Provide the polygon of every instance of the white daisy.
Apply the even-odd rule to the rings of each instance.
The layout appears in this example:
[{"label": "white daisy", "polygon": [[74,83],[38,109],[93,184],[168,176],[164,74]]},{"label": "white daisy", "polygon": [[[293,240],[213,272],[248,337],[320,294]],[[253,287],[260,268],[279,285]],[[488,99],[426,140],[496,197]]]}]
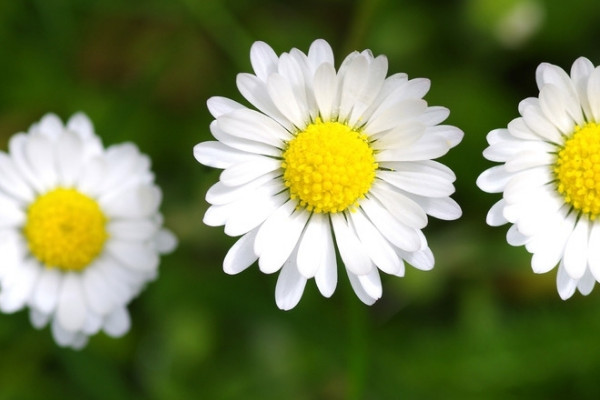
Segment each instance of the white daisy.
[{"label": "white daisy", "polygon": [[428,106],[423,97],[431,86],[427,79],[408,79],[406,74],[396,74],[386,78],[388,64],[385,56],[374,57],[369,50],[350,54],[336,71],[331,47],[324,40],[315,40],[307,55],[296,49],[278,56],[265,42],[255,42],[250,53],[254,74],[238,74],[237,85],[241,93],[258,111],[226,98],[214,97],[208,100],[208,108],[215,119],[209,127],[216,140],[195,145],[194,154],[199,163],[224,170],[218,182],[208,190],[206,198],[210,205],[203,222],[211,226],[225,226],[225,234],[241,237],[224,258],[224,271],[230,274],[239,273],[255,262],[265,274],[280,271],[275,292],[277,306],[290,310],[300,301],[307,279],[314,277],[320,292],[327,297],[332,295],[337,283],[336,246],[357,296],[366,304],[373,304],[382,294],[379,271],[398,276],[404,276],[404,260],[423,271],[434,266],[434,258],[421,231],[427,224],[427,214],[443,219],[457,219],[461,214],[460,206],[449,197],[454,191],[455,175],[448,167],[430,160],[445,154],[462,139],[463,133],[455,127],[438,124],[449,115],[448,109]]},{"label": "white daisy", "polygon": [[524,245],[533,256],[531,264],[534,273],[546,273],[558,265],[557,286],[560,297],[566,299],[572,296],[576,289],[587,296],[600,276],[600,225],[598,219],[600,208],[600,67],[595,67],[587,58],[579,58],[573,64],[569,75],[560,67],[544,63],[537,68],[536,81],[540,92],[538,98],[527,98],[519,104],[520,117],[510,122],[507,129],[492,130],[486,137],[490,146],[483,152],[486,158],[503,164],[488,169],[479,176],[477,183],[482,190],[492,193],[503,193],[503,198],[492,206],[487,216],[487,223],[492,226],[499,226],[509,222],[513,224],[507,232],[507,242],[515,246]]},{"label": "white daisy", "polygon": [[89,336],[101,331],[118,338],[129,330],[130,320],[126,306],[157,273],[159,254],[173,250],[177,242],[173,234],[162,228],[162,217],[158,210],[161,200],[161,191],[155,184],[148,157],[140,153],[135,145],[128,143],[104,148],[87,116],[80,113],[73,116],[65,126],[57,116],[48,114],[26,132],[14,135],[9,141],[9,153],[0,152],[0,310],[8,314],[29,306],[31,323],[39,329],[50,322],[52,334],[59,345],[80,348],[86,344]]}]

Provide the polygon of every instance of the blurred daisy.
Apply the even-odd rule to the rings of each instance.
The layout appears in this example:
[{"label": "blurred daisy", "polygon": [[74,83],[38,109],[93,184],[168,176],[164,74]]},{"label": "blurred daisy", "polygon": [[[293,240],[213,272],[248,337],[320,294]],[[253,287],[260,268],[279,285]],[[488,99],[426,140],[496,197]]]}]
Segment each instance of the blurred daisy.
[{"label": "blurred daisy", "polygon": [[75,114],[65,126],[56,115],[47,114],[27,132],[14,135],[9,141],[9,154],[0,151],[0,311],[11,313],[29,306],[31,323],[39,329],[50,323],[53,336],[58,345],[80,348],[86,344],[88,337],[102,330],[110,336],[118,337],[129,331],[130,319],[126,306],[157,273],[159,254],[171,251],[176,245],[176,238],[162,227],[162,218],[158,210],[161,200],[161,191],[155,184],[148,157],[141,154],[134,144],[121,144],[104,149],[100,140],[94,133],[92,124],[84,114]]},{"label": "blurred daisy", "polygon": [[265,42],[255,42],[250,53],[254,74],[238,74],[237,85],[241,93],[258,111],[226,98],[214,97],[208,100],[208,108],[215,119],[209,128],[217,141],[200,143],[194,147],[194,155],[201,164],[222,169],[219,181],[207,191],[206,199],[210,204],[203,221],[210,226],[225,226],[225,233],[231,236],[243,235],[231,248],[224,260],[224,271],[231,274],[239,273],[258,260],[258,266],[265,274],[280,271],[275,292],[277,305],[283,309],[291,309],[300,301],[307,279],[314,277],[320,292],[327,297],[331,296],[337,284],[336,247],[343,262],[355,293],[366,304],[373,304],[382,294],[379,271],[398,276],[404,276],[404,260],[419,269],[430,270],[435,261],[421,230],[427,223],[427,214],[443,219],[457,219],[461,214],[460,207],[449,196],[454,190],[455,175],[448,167],[430,160],[443,155],[462,140],[463,132],[452,126],[437,125],[450,114],[444,107],[428,107],[423,97],[431,86],[426,79],[408,79],[406,74],[396,74],[386,78],[388,63],[384,56],[374,57],[370,51],[350,53],[336,72],[331,47],[324,40],[316,40],[306,54],[296,49],[278,56]]},{"label": "blurred daisy", "polygon": [[533,255],[531,265],[535,273],[546,273],[558,265],[557,286],[560,297],[566,299],[572,296],[576,289],[587,296],[600,276],[600,177],[600,71],[587,58],[579,58],[573,64],[569,75],[559,67],[544,63],[537,68],[536,79],[540,92],[538,98],[527,98],[519,104],[520,117],[510,122],[507,129],[498,129],[490,132],[487,137],[490,146],[483,153],[488,160],[504,163],[484,171],[479,177],[477,183],[482,190],[492,193],[503,192],[503,198],[492,206],[487,216],[487,223],[492,226],[498,226],[509,222],[513,224],[507,232],[507,242],[515,246],[523,245]]}]

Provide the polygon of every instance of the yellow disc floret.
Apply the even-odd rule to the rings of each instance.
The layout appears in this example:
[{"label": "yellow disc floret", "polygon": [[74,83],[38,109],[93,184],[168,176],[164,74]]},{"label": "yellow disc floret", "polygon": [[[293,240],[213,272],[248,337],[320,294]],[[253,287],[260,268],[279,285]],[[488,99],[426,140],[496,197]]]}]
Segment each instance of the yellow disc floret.
[{"label": "yellow disc floret", "polygon": [[566,140],[563,147],[558,153],[554,168],[554,172],[557,178],[557,190],[572,207],[577,211],[588,216],[591,220],[595,220],[600,214],[600,125],[593,123],[588,123],[582,127],[576,126],[574,134]]},{"label": "yellow disc floret", "polygon": [[374,180],[377,167],[372,149],[369,145],[366,135],[351,129],[348,125],[337,122],[323,122],[318,119],[290,141],[283,155],[284,181],[289,190],[292,199],[298,199],[299,206],[316,213],[335,213],[356,207],[358,200],[368,192]]},{"label": "yellow disc floret", "polygon": [[24,233],[30,250],[41,263],[48,267],[56,267],[66,271],[80,271],[86,268],[100,253],[108,236],[105,227],[107,220],[96,201],[74,189],[57,188],[38,197],[29,207],[27,211],[27,221],[24,228]]}]

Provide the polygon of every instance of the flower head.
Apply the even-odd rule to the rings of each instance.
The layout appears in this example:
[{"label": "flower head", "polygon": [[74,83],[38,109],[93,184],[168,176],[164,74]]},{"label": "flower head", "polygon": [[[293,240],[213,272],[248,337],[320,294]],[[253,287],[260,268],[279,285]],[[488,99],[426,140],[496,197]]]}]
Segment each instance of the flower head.
[{"label": "flower head", "polygon": [[600,277],[600,176],[600,69],[585,58],[579,58],[573,64],[569,75],[560,67],[544,63],[537,68],[536,81],[540,92],[538,98],[527,98],[519,104],[520,117],[511,121],[506,129],[492,130],[487,137],[489,146],[483,153],[487,159],[502,163],[483,172],[478,179],[478,186],[486,192],[503,194],[503,198],[492,206],[487,216],[487,223],[495,227],[511,222],[506,241],[514,246],[523,245],[533,254],[531,263],[534,273],[546,273],[558,265],[557,284],[559,295],[564,299],[571,297],[577,288],[584,295],[589,294]]},{"label": "flower head", "polygon": [[256,109],[248,108],[230,99],[219,97],[209,98],[208,107],[215,119],[209,127],[216,140],[195,145],[194,154],[200,163],[223,170],[217,183],[208,190],[206,198],[210,205],[203,222],[211,226],[225,226],[225,234],[241,237],[225,256],[224,271],[231,274],[239,273],[258,260],[259,269],[266,273],[280,272],[276,288],[276,302],[281,309],[292,309],[301,298],[307,280],[314,277],[321,294],[331,296],[337,284],[336,247],[356,294],[364,303],[373,304],[382,294],[379,271],[398,276],[404,276],[404,260],[423,271],[433,268],[434,260],[421,229],[427,225],[427,214],[444,219],[455,219],[461,215],[460,207],[449,197],[454,191],[455,176],[450,169],[430,159],[442,156],[462,139],[463,132],[453,126],[437,125],[448,117],[448,110],[441,107],[429,107],[423,97],[430,87],[427,79],[409,79],[405,73],[387,76],[387,59],[383,56],[374,57],[370,51],[355,52],[346,57],[337,71],[334,65],[333,53],[327,42],[318,39],[311,45],[307,55],[296,49],[278,56],[265,42],[255,42],[250,53],[254,74],[238,74],[237,85],[241,93]]},{"label": "flower head", "polygon": [[31,323],[40,329],[50,322],[53,336],[58,345],[80,348],[86,344],[89,336],[101,330],[112,336],[121,336],[129,330],[130,321],[126,306],[157,273],[159,254],[171,251],[177,245],[174,235],[162,227],[162,217],[158,210],[161,200],[161,191],[155,184],[148,157],[140,153],[135,145],[128,143],[104,148],[87,116],[80,113],[70,118],[65,126],[54,114],[47,114],[27,132],[14,135],[9,141],[9,153],[0,152],[0,279],[0,310],[8,314],[29,306]]}]

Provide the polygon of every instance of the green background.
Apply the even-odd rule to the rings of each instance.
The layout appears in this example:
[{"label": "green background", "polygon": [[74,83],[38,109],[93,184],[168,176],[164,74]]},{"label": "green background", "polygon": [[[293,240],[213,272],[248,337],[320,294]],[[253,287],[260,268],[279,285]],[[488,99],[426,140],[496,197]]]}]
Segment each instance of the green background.
[{"label": "green background", "polygon": [[[131,303],[132,330],[120,340],[97,334],[81,352],[55,346],[48,328],[41,331],[31,328],[26,311],[0,316],[0,399],[415,399],[600,398],[600,292],[561,301],[555,289],[555,271],[542,275],[532,274],[528,252],[505,244],[506,227],[490,228],[484,223],[487,210],[500,196],[481,193],[474,184],[478,174],[493,164],[482,159],[486,133],[518,116],[517,105],[522,98],[536,96],[535,69],[540,62],[551,62],[569,70],[573,60],[582,55],[599,64],[600,3],[583,0],[344,1],[340,0],[216,0],[142,1],[27,0],[0,2],[0,149],[5,149],[10,135],[24,130],[50,110],[65,120],[76,111],[86,111],[106,145],[132,140],[152,158],[157,181],[165,193],[162,208],[167,224],[180,238],[178,250],[162,259],[159,278]],[[405,278],[383,276],[383,298],[370,308],[358,301],[343,273],[333,298],[323,299],[311,280],[298,307],[286,313],[277,309],[274,299],[276,275],[262,275],[255,266],[234,277],[222,272],[222,259],[235,239],[202,224],[206,189],[218,179],[218,171],[199,165],[191,155],[194,144],[210,139],[206,99],[215,94],[243,101],[235,86],[235,73],[250,71],[249,48],[254,39],[266,41],[279,53],[296,47],[305,52],[316,37],[330,41],[338,63],[351,51],[369,48],[388,57],[391,71],[432,79],[429,104],[446,106],[452,111],[447,122],[464,130],[464,141],[441,160],[458,174],[455,198],[464,209],[463,219],[450,222],[431,220],[425,231],[437,261],[434,270],[426,273],[409,268]]]}]

